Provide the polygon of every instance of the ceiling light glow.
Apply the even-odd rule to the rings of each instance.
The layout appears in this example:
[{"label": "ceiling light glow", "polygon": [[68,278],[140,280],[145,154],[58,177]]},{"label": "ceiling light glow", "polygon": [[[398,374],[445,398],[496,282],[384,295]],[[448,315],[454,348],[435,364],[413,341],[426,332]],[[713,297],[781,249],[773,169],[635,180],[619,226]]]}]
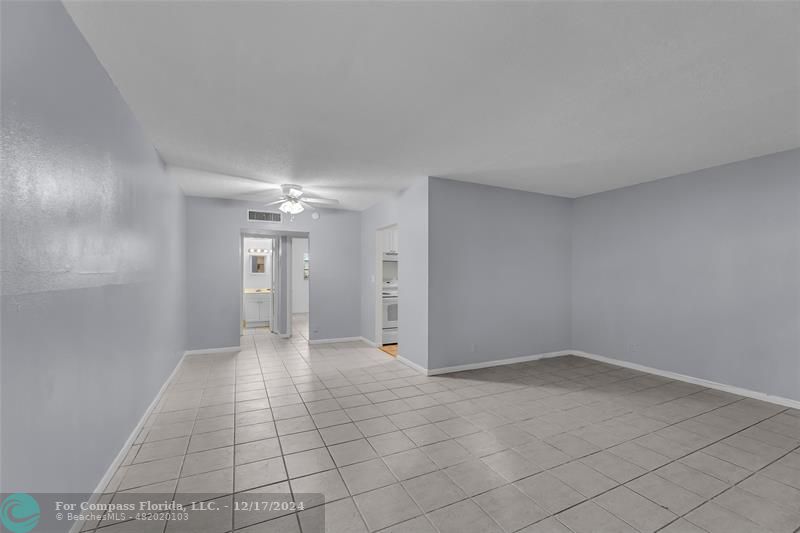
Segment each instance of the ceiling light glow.
[{"label": "ceiling light glow", "polygon": [[302,204],[296,200],[290,199],[284,202],[279,206],[279,210],[282,212],[293,215],[298,214],[304,211],[304,208]]}]

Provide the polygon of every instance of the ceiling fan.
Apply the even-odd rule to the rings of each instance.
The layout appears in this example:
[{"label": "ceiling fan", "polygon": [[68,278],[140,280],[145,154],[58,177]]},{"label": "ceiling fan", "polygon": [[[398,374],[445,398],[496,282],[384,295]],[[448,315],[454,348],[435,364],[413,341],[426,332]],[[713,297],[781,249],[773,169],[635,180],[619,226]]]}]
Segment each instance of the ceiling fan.
[{"label": "ceiling fan", "polygon": [[299,214],[307,208],[315,210],[317,206],[334,206],[339,204],[338,200],[306,195],[304,193],[302,186],[294,184],[282,184],[281,189],[280,196],[276,199],[266,204],[267,206],[274,205],[279,205],[279,211],[292,215]]}]

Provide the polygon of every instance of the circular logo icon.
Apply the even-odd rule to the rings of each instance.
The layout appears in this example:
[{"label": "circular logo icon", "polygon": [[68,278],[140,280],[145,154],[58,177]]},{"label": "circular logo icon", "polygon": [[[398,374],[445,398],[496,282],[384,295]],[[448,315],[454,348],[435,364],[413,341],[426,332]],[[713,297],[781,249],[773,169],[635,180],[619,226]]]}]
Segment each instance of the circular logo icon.
[{"label": "circular logo icon", "polygon": [[39,521],[40,515],[40,508],[37,502],[33,497],[26,493],[14,493],[7,496],[0,504],[0,521],[6,529],[12,533],[26,533],[35,528]]}]

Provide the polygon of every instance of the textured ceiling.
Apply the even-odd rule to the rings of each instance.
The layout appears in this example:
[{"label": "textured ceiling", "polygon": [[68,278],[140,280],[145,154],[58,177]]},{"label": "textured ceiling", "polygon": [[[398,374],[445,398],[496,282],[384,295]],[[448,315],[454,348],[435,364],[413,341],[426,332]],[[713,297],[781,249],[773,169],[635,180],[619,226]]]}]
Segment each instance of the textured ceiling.
[{"label": "textured ceiling", "polygon": [[[570,197],[580,196],[800,146],[800,4],[787,2],[623,2],[573,3],[381,2],[369,3],[136,1],[66,2],[69,11],[166,162],[175,168],[187,194],[226,197],[247,195],[281,183],[299,183],[318,195],[338,198],[346,208],[364,209],[389,192],[404,189],[415,177],[431,175]],[[264,185],[236,178],[260,179]]]}]

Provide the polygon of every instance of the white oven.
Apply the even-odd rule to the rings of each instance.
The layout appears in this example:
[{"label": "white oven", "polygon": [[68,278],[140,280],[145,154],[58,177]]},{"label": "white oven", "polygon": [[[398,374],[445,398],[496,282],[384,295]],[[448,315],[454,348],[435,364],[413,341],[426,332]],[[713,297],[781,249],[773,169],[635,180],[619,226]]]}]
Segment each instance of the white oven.
[{"label": "white oven", "polygon": [[398,296],[388,296],[384,295],[382,298],[382,328],[385,329],[398,328]]},{"label": "white oven", "polygon": [[390,328],[388,329],[382,329],[382,344],[384,345],[393,344],[397,344],[399,336],[398,335],[398,328]]}]

